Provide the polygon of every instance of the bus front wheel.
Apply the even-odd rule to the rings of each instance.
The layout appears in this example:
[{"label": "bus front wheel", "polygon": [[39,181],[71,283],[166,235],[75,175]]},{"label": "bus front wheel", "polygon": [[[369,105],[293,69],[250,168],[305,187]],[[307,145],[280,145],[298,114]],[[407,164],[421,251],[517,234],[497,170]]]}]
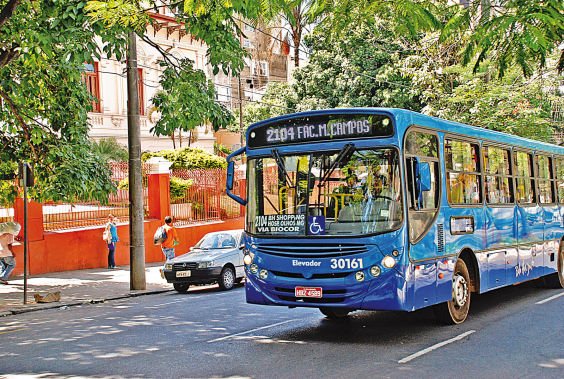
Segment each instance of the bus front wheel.
[{"label": "bus front wheel", "polygon": [[465,262],[461,259],[457,259],[453,275],[452,284],[452,300],[434,306],[434,312],[436,316],[441,322],[452,325],[464,322],[467,317],[469,311],[471,290],[469,273]]},{"label": "bus front wheel", "polygon": [[339,319],[347,316],[350,312],[350,310],[342,308],[330,307],[321,307],[320,310],[327,318],[332,319]]}]

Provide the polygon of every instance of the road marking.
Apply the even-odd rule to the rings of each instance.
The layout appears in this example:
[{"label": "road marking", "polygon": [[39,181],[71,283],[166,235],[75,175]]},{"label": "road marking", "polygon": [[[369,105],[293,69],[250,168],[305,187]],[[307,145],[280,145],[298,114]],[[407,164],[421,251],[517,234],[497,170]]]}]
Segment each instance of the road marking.
[{"label": "road marking", "polygon": [[239,336],[257,331],[265,329],[270,328],[288,323],[296,321],[298,321],[298,319],[292,319],[294,320],[289,320],[278,323],[265,326],[257,328],[247,331],[239,333],[226,336],[212,340],[206,342],[212,343],[210,342],[216,342],[220,341]]},{"label": "road marking", "polygon": [[432,351],[439,348],[462,339],[475,332],[477,332],[474,330],[470,330],[458,336],[442,342],[434,345],[409,356],[398,361],[398,363],[406,363],[414,359]]},{"label": "road marking", "polygon": [[562,296],[564,296],[564,292],[559,294],[558,294],[548,298],[541,301],[536,302],[535,304],[543,304],[550,301]]},{"label": "road marking", "polygon": [[0,332],[0,334],[4,334],[9,333],[16,332],[29,329],[30,328],[22,328],[18,329],[7,331]]}]

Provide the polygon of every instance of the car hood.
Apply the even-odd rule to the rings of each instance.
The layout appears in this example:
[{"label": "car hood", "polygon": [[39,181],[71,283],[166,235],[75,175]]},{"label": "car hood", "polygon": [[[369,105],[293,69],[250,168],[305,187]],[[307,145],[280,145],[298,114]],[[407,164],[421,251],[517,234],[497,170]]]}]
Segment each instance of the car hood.
[{"label": "car hood", "polygon": [[174,258],[175,259],[168,261],[172,263],[185,262],[196,262],[213,260],[225,255],[236,253],[237,249],[231,248],[227,248],[225,249],[204,250],[196,249],[190,252]]}]

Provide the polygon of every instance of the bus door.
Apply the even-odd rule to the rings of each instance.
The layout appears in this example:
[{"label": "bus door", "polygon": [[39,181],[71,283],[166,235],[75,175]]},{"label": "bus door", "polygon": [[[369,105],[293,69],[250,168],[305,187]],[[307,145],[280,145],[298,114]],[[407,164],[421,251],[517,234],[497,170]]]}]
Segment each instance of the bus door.
[{"label": "bus door", "polygon": [[516,242],[514,185],[512,176],[510,148],[506,148],[484,145],[482,150],[485,178],[485,198],[486,202],[485,213],[486,231],[487,267],[488,277],[483,279],[481,288],[484,292],[488,288],[494,288],[506,284],[506,261],[517,260]]},{"label": "bus door", "polygon": [[[452,273],[448,275],[443,275],[443,279],[438,283],[439,270],[445,270],[444,266],[437,264],[437,257],[444,255],[443,223],[439,215],[440,192],[439,145],[437,136],[427,131],[411,129],[406,136],[404,151],[405,151],[405,170],[408,213],[409,247],[409,257],[413,264],[413,309],[417,309],[440,302],[452,299],[451,286]],[[423,176],[427,176],[428,183],[423,185],[417,181]],[[446,270],[450,268],[446,264]],[[420,173],[425,170],[425,174]]]},{"label": "bus door", "polygon": [[517,199],[516,216],[518,252],[518,259],[512,259],[508,256],[507,273],[506,271],[508,284],[518,283],[527,280],[532,279],[541,275],[543,262],[542,257],[543,253],[542,244],[544,237],[544,229],[543,210],[537,203],[537,190],[534,184],[533,157],[532,153],[516,151],[514,155],[515,168],[516,174],[516,195]]},{"label": "bus door", "polygon": [[539,262],[535,261],[535,263],[538,268],[538,276],[551,273],[556,267],[556,260],[561,236],[561,217],[559,213],[557,194],[557,183],[554,179],[554,163],[559,159],[554,159],[550,156],[536,155],[535,158],[538,171],[538,201],[542,209],[544,230],[543,237],[543,244],[536,249],[543,250],[536,256],[542,255],[542,268]]}]

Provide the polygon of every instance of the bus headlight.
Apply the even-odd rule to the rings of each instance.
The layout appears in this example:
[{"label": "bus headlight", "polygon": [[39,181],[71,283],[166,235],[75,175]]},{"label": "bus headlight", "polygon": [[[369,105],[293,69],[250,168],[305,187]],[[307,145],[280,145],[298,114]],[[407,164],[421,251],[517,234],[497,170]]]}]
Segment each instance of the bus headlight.
[{"label": "bus headlight", "polygon": [[250,265],[252,262],[252,258],[250,254],[248,254],[244,256],[244,264],[246,265]]},{"label": "bus headlight", "polygon": [[385,267],[389,268],[393,268],[395,266],[396,262],[396,260],[391,256],[387,255],[383,260],[382,263]]},{"label": "bus headlight", "polygon": [[169,263],[168,263],[164,265],[164,270],[168,271],[172,270],[173,266],[173,264]]},{"label": "bus headlight", "polygon": [[381,274],[381,270],[379,266],[372,266],[370,270],[371,275],[375,277],[377,277]]},{"label": "bus headlight", "polygon": [[268,277],[268,273],[266,269],[261,269],[259,275],[261,279],[266,279]]},{"label": "bus headlight", "polygon": [[250,271],[254,274],[256,274],[258,271],[258,266],[255,264],[251,264],[250,267]]},{"label": "bus headlight", "polygon": [[363,271],[359,271],[355,273],[355,279],[359,282],[360,282],[364,281],[365,277],[365,275]]}]

